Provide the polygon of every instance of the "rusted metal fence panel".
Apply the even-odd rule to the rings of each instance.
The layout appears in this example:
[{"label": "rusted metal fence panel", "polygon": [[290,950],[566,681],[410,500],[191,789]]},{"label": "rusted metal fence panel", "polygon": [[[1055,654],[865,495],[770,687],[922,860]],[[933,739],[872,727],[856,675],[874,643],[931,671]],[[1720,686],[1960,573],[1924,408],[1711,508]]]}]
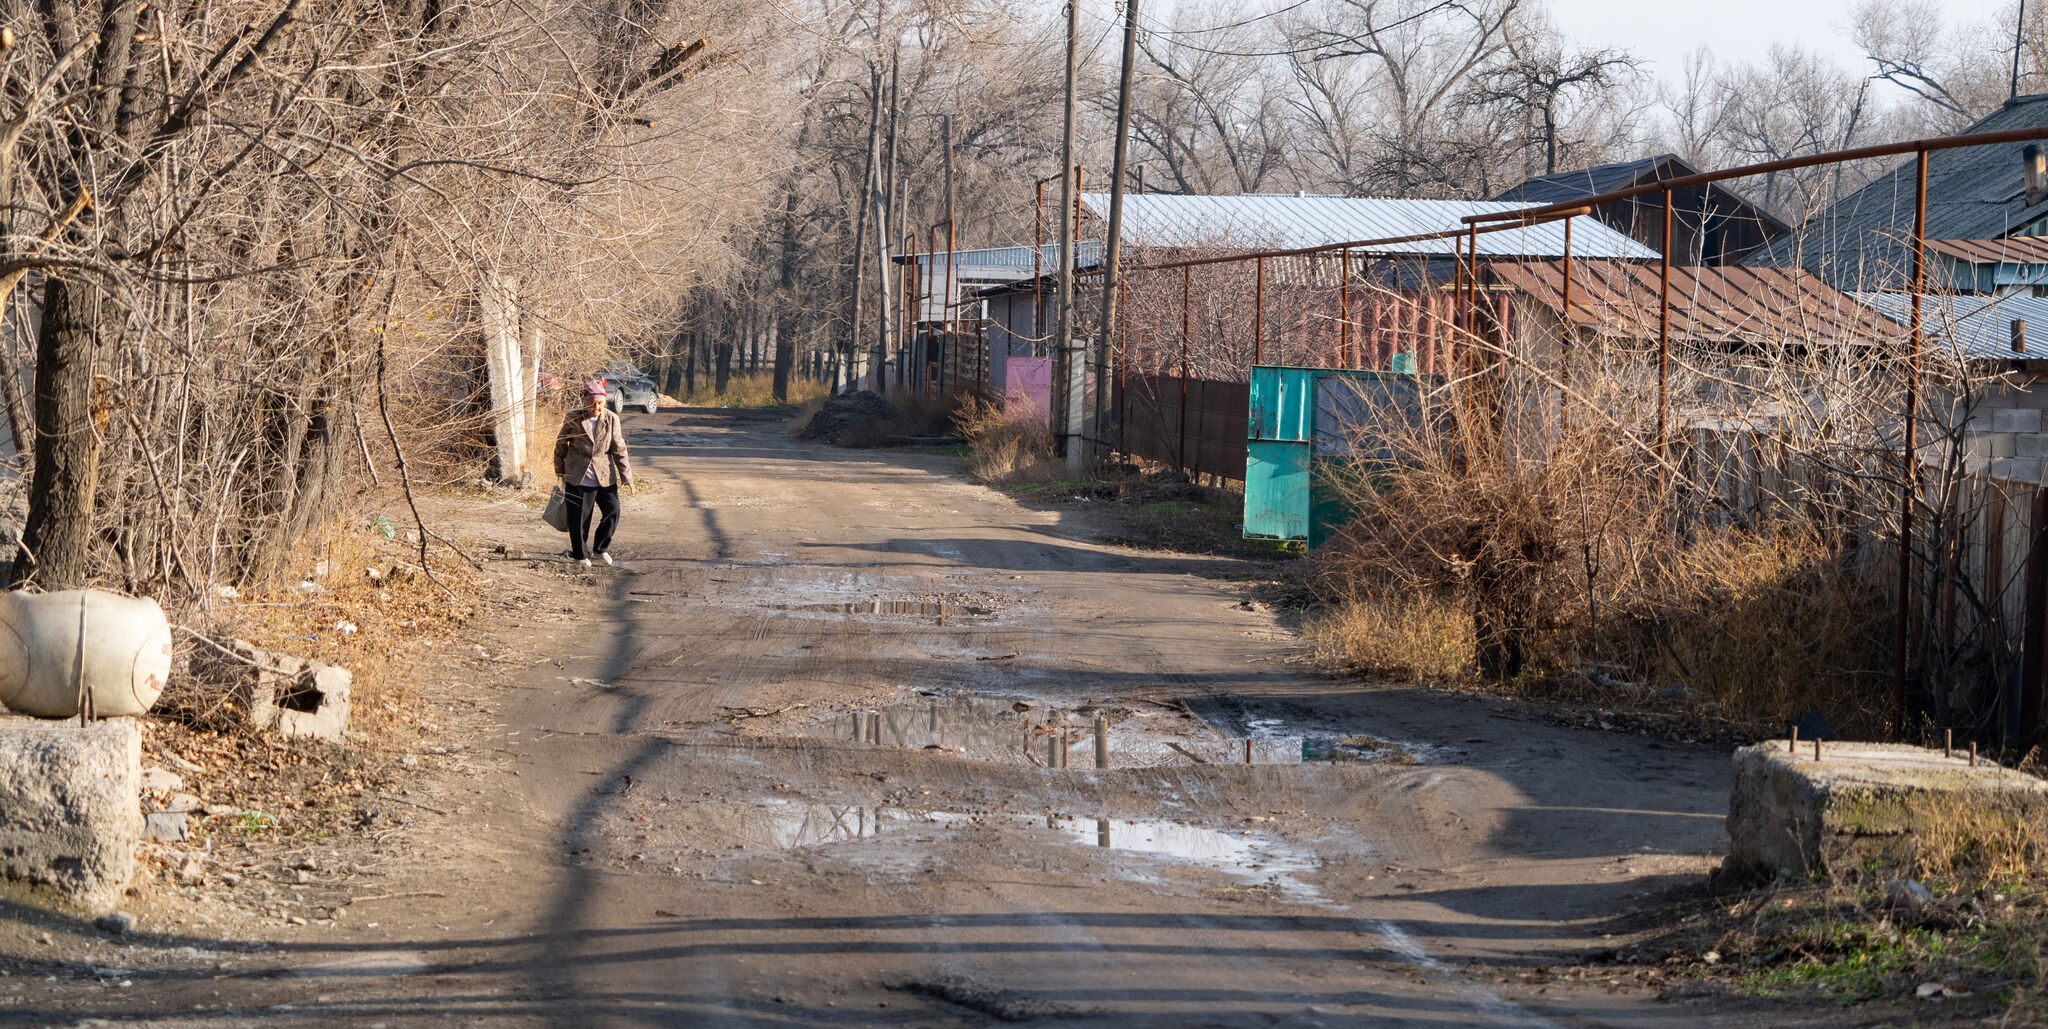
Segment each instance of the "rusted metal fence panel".
[{"label": "rusted metal fence panel", "polygon": [[1245,430],[1249,404],[1249,386],[1243,382],[1225,382],[1166,375],[1131,373],[1123,378],[1118,408],[1123,414],[1119,448],[1128,453],[1182,469],[1188,473],[1240,480],[1245,476],[1246,446]]}]

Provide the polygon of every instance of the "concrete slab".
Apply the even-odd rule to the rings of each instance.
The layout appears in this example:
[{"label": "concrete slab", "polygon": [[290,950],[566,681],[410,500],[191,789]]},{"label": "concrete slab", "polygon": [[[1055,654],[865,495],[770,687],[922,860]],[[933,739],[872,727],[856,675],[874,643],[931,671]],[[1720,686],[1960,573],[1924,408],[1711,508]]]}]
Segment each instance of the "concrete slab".
[{"label": "concrete slab", "polygon": [[115,904],[134,872],[136,847],[143,830],[140,808],[140,730],[134,718],[108,719],[89,726],[6,715],[0,718],[0,878],[27,888],[28,900],[39,900],[50,894],[61,903],[102,912]]},{"label": "concrete slab", "polygon": [[1974,768],[1965,752],[1944,756],[1941,751],[1899,744],[1829,742],[1822,744],[1818,762],[1811,741],[1790,748],[1784,739],[1738,749],[1734,756],[1734,776],[1727,827],[1730,838],[1729,869],[1764,875],[1823,873],[1901,862],[1910,857],[1915,837],[1937,814],[1993,803],[2010,804],[2021,810],[2048,813],[2048,781],[1982,760]]}]

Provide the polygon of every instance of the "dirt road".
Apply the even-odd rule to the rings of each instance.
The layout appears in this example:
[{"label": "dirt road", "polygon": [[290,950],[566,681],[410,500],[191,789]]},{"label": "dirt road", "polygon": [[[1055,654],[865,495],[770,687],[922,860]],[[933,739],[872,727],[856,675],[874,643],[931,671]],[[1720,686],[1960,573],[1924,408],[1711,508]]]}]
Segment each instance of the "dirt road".
[{"label": "dirt road", "polygon": [[[945,455],[840,451],[789,442],[775,423],[699,411],[629,420],[647,494],[629,499],[618,567],[578,576],[558,560],[501,562],[497,571],[538,591],[484,646],[489,660],[447,703],[475,734],[402,803],[430,812],[375,894],[345,898],[335,926],[265,931],[260,949],[202,934],[158,936],[133,986],[40,984],[15,999],[17,1015],[73,1013],[214,1025],[250,1018],[370,1026],[423,1020],[519,1025],[950,1025],[1022,1020],[1108,1025],[1752,1025],[1768,1015],[1585,985],[1537,984],[1518,974],[1596,947],[1645,895],[1704,875],[1725,843],[1726,755],[1532,721],[1489,703],[1418,690],[1358,688],[1317,674],[1271,613],[1249,599],[1260,567],[1098,545],[1087,510],[1035,511],[957,477]],[[507,504],[469,517],[469,533],[538,551],[556,547],[528,508]],[[1106,723],[1111,768],[1093,769],[1095,716]],[[1061,712],[1070,728],[1067,768],[1058,761]]]}]

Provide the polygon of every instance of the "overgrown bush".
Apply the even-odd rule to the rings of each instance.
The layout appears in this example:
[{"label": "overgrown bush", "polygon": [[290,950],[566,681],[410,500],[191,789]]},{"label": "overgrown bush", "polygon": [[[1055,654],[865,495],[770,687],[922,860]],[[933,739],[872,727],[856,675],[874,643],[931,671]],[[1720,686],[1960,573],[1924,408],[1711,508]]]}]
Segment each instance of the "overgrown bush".
[{"label": "overgrown bush", "polygon": [[1823,523],[1792,504],[1736,517],[1709,497],[1672,488],[1640,436],[1608,427],[1575,427],[1538,446],[1507,447],[1508,434],[1469,432],[1462,410],[1425,423],[1384,419],[1380,438],[1360,441],[1356,452],[1378,456],[1361,474],[1327,477],[1356,513],[1333,541],[1316,552],[1315,580],[1329,608],[1312,629],[1326,658],[1434,680],[1469,675],[1526,689],[1574,684],[1601,690],[1606,706],[1649,700],[1761,728],[1818,708],[1842,731],[1881,733],[1889,694],[1891,589],[1855,527]]},{"label": "overgrown bush", "polygon": [[1048,481],[1064,474],[1064,467],[1055,457],[1053,436],[1043,418],[999,401],[990,401],[971,396],[961,401],[953,417],[954,428],[968,447],[967,469],[976,479],[995,486],[1028,481]]}]

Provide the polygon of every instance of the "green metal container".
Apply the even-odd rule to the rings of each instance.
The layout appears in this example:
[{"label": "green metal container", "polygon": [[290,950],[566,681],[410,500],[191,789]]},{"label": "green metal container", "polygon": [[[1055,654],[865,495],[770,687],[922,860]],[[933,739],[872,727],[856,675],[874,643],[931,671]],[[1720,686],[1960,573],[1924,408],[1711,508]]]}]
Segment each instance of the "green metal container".
[{"label": "green metal container", "polygon": [[1348,433],[1362,417],[1423,417],[1423,390],[1439,379],[1407,373],[1364,370],[1259,366],[1253,368],[1250,377],[1243,533],[1245,537],[1320,545],[1354,514],[1344,497],[1384,476],[1397,458],[1395,454],[1358,454]]}]

